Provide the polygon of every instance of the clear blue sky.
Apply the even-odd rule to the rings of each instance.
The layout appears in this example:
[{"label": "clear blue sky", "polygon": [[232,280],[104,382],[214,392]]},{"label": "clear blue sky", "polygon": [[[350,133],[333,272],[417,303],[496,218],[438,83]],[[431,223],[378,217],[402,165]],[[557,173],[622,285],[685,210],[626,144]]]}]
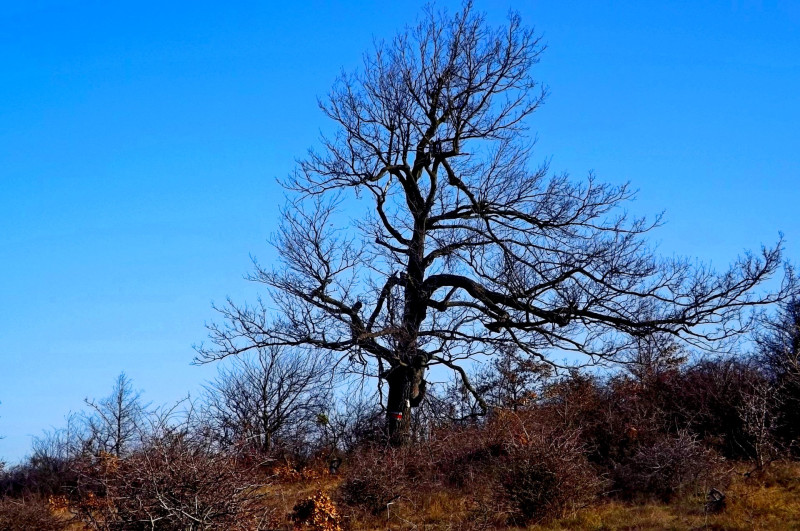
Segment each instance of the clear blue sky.
[{"label": "clear blue sky", "polygon": [[[268,263],[271,253],[264,241],[276,227],[276,206],[283,200],[274,178],[286,175],[327,124],[315,106],[341,68],[353,69],[374,38],[388,37],[413,19],[423,2],[132,2],[8,0],[0,17],[0,436],[0,459],[17,460],[29,450],[30,436],[63,423],[64,415],[81,407],[83,398],[104,396],[123,369],[153,403],[171,401],[197,389],[217,368],[190,366],[193,344],[205,338],[204,323],[215,318],[210,304],[229,295],[240,301],[252,298],[255,289],[241,278],[250,269],[249,252]],[[779,230],[786,234],[788,258],[800,262],[800,5],[796,0],[769,1],[475,2],[498,24],[512,5],[549,45],[537,72],[552,94],[530,125],[539,135],[538,155],[552,160],[552,169],[581,177],[593,169],[601,180],[631,181],[641,194],[630,210],[642,214],[666,210],[668,225],[654,234],[664,253],[694,256],[723,268],[743,250],[776,241]]]}]

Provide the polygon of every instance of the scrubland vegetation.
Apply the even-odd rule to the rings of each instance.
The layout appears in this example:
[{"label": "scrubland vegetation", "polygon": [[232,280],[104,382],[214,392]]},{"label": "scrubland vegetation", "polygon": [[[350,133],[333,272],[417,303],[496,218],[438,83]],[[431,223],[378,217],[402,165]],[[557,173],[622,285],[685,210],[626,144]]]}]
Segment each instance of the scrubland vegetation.
[{"label": "scrubland vegetation", "polygon": [[[515,352],[504,352],[473,374],[471,380],[488,399],[489,414],[471,417],[470,395],[459,380],[431,387],[414,420],[412,443],[400,446],[388,444],[380,403],[368,395],[332,393],[325,377],[330,367],[308,363],[295,353],[274,350],[222,370],[204,397],[169,408],[148,406],[123,374],[105,399],[87,402],[86,412],[69,418],[67,426],[38,438],[27,461],[4,469],[1,476],[0,529],[504,529],[657,529],[661,528],[780,529],[800,526],[800,425],[794,421],[800,396],[800,305],[795,300],[776,318],[763,323],[755,351],[747,355],[690,359],[687,353],[668,342],[652,342],[651,349],[633,353],[624,368],[599,375],[576,371],[561,375]],[[297,371],[308,385],[298,385]],[[302,398],[303,408],[290,407]],[[253,379],[244,378],[257,366]]]}]

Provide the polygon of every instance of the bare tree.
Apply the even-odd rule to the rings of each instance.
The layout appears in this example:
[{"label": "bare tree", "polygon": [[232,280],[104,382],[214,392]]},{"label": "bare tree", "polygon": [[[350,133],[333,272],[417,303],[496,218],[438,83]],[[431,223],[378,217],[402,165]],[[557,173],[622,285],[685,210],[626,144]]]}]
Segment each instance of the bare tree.
[{"label": "bare tree", "polygon": [[[295,195],[283,212],[283,223],[274,241],[282,260],[274,269],[257,265],[252,279],[269,287],[273,305],[240,306],[230,302],[220,309],[225,324],[210,326],[211,344],[199,347],[199,359],[209,361],[271,345],[302,345],[337,353],[387,384],[387,431],[397,444],[408,440],[410,412],[425,396],[425,370],[441,364],[462,377],[466,389],[484,405],[467,378],[464,361],[511,347],[553,363],[552,351],[588,355],[587,362],[614,360],[641,336],[661,332],[703,345],[735,336],[747,326],[750,306],[772,303],[779,295],[754,295],[754,290],[781,267],[780,245],[743,257],[722,275],[688,260],[657,258],[643,237],[659,223],[629,218],[621,208],[634,194],[627,186],[602,185],[591,175],[580,182],[530,164],[532,141],[525,133],[528,119],[543,101],[545,90],[532,74],[544,45],[513,13],[504,27],[493,30],[468,2],[453,16],[427,7],[418,23],[365,56],[363,71],[341,75],[321,109],[339,127],[333,137],[323,137],[321,150],[310,152],[285,184]],[[349,223],[336,212],[339,206],[364,215]]]},{"label": "bare tree", "polygon": [[776,430],[780,438],[795,454],[800,452],[800,295],[796,295],[781,307],[777,314],[764,319],[757,338],[757,356],[771,380],[771,385],[774,389],[772,406],[778,418]]},{"label": "bare tree", "polygon": [[[517,411],[534,407],[541,397],[541,393],[553,376],[552,366],[516,348],[501,348],[490,360],[488,364],[474,364],[467,373],[472,392],[466,387],[463,379],[455,373],[451,380],[443,385],[435,385],[426,391],[425,400],[417,410],[417,414],[414,420],[418,424],[427,416],[427,420],[435,425],[443,422],[454,422],[468,425],[480,420],[485,412],[485,408]],[[480,397],[481,401],[476,400],[476,396]]]},{"label": "bare tree", "polygon": [[792,385],[800,388],[800,294],[786,302],[775,316],[769,317],[762,321],[762,326],[757,337],[758,350],[762,362],[774,378],[782,384]]},{"label": "bare tree", "polygon": [[486,382],[487,389],[483,394],[494,407],[509,409],[515,411],[532,405],[552,374],[552,367],[548,364],[544,363],[537,357],[533,357],[523,354],[516,348],[506,348],[500,352],[493,358]]},{"label": "bare tree", "polygon": [[678,370],[689,358],[689,353],[672,335],[660,334],[653,334],[638,338],[635,346],[625,357],[624,361],[626,369],[635,380],[644,383],[649,384],[665,373]]},{"label": "bare tree", "polygon": [[274,346],[260,349],[252,355],[246,355],[236,359],[230,368],[220,369],[218,377],[208,387],[207,405],[212,422],[227,443],[243,442],[250,446],[266,452],[272,449],[277,439],[299,441],[315,422],[318,415],[328,410],[331,400],[330,365],[324,357],[304,355],[299,351]]},{"label": "bare tree", "polygon": [[741,420],[743,432],[747,439],[747,445],[744,450],[750,453],[756,466],[762,468],[779,455],[775,433],[775,411],[780,408],[779,397],[776,392],[775,386],[766,378],[754,378],[750,386],[743,391],[740,404],[736,408]]},{"label": "bare tree", "polygon": [[320,447],[328,451],[328,457],[332,462],[340,457],[342,453],[352,452],[362,445],[375,442],[380,439],[382,420],[383,416],[375,392],[366,393],[361,385],[353,384],[346,387],[335,402],[333,407],[319,417],[320,438],[319,443]]},{"label": "bare tree", "polygon": [[141,399],[141,392],[134,389],[130,378],[123,371],[117,378],[110,395],[98,401],[85,399],[86,404],[92,409],[85,419],[88,442],[95,450],[106,452],[119,457],[131,450],[135,443],[140,437],[147,406]]}]

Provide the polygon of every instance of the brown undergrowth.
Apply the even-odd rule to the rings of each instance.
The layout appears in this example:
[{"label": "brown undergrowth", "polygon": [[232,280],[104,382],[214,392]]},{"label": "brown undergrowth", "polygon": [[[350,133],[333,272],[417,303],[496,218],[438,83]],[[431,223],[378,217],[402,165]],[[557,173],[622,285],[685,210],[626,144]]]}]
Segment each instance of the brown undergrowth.
[{"label": "brown undergrowth", "polygon": [[[477,486],[453,485],[413,489],[391,501],[380,511],[368,511],[349,505],[342,500],[342,488],[358,464],[350,461],[340,475],[330,475],[323,467],[285,475],[263,489],[262,502],[275,517],[267,529],[284,530],[339,531],[385,529],[448,530],[511,529],[548,530],[649,530],[665,529],[762,530],[800,529],[800,462],[776,462],[761,470],[751,471],[746,464],[738,465],[725,492],[726,502],[724,509],[717,513],[707,512],[706,497],[699,492],[686,494],[666,502],[656,500],[621,501],[598,495],[591,504],[544,523],[516,526],[509,519],[508,507],[482,490],[484,477],[474,477]],[[85,528],[75,522],[68,524],[68,512],[47,500],[29,500],[23,504],[8,499],[0,508],[0,529],[60,529],[75,531]]]},{"label": "brown undergrowth", "polygon": [[[342,529],[475,530],[486,529],[573,530],[658,530],[664,529],[761,530],[800,529],[800,462],[775,462],[764,470],[748,474],[747,464],[738,466],[726,491],[726,507],[718,513],[708,512],[707,499],[703,492],[687,493],[668,502],[657,500],[622,501],[600,496],[591,504],[545,523],[516,526],[509,524],[507,508],[487,500],[483,494],[474,490],[461,488],[421,489],[416,497],[399,497],[381,511],[373,513],[354,510],[343,503],[339,504]],[[331,478],[327,486],[332,495],[340,488],[342,480]]]}]

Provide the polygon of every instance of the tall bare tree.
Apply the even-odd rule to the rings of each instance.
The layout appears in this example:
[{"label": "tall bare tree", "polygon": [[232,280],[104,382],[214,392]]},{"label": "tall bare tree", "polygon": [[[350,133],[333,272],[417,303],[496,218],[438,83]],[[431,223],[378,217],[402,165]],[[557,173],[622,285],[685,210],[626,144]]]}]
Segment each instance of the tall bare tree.
[{"label": "tall bare tree", "polygon": [[141,392],[134,389],[132,381],[124,372],[117,377],[110,395],[98,401],[85,398],[85,402],[92,410],[85,416],[86,432],[83,436],[86,438],[85,445],[98,451],[103,451],[118,457],[122,456],[132,449],[141,438],[144,418],[147,413],[147,404],[142,403]]},{"label": "tall bare tree", "polygon": [[[532,141],[526,134],[527,120],[541,104],[546,91],[532,75],[544,45],[513,13],[504,27],[493,29],[468,3],[454,15],[427,7],[419,22],[365,56],[362,71],[341,75],[321,109],[338,126],[335,136],[323,137],[321,149],[309,153],[285,184],[295,195],[283,212],[283,223],[274,241],[282,259],[273,269],[257,265],[252,279],[269,287],[273,305],[242,306],[231,303],[220,309],[225,322],[210,327],[211,344],[199,349],[200,360],[212,360],[273,344],[296,345],[337,352],[388,384],[387,428],[393,442],[407,441],[410,412],[425,394],[425,370],[436,364],[455,370],[472,393],[463,361],[509,347],[553,362],[548,353],[568,351],[588,356],[587,361],[613,360],[642,336],[659,332],[702,343],[726,339],[744,330],[750,305],[773,303],[778,295],[755,295],[753,290],[780,268],[780,246],[763,250],[760,256],[747,254],[721,275],[689,261],[654,257],[643,236],[659,223],[629,218],[620,208],[633,194],[629,187],[599,184],[592,175],[579,181],[530,164]],[[357,219],[350,223],[336,211],[343,206]]]}]

